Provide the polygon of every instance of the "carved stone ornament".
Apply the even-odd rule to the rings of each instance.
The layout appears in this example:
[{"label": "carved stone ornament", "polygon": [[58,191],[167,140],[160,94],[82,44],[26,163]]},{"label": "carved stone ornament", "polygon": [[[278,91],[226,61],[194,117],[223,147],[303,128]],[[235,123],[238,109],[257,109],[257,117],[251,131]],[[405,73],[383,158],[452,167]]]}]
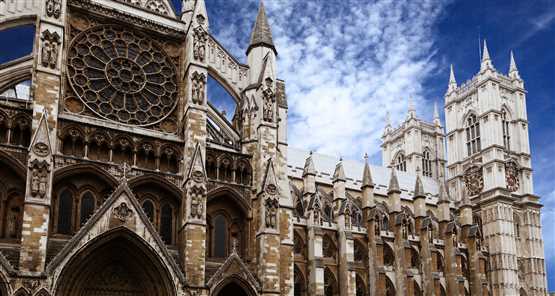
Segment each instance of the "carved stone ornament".
[{"label": "carved stone ornament", "polygon": [[39,156],[44,157],[48,155],[49,153],[49,148],[47,144],[43,142],[37,142],[33,147],[33,152]]},{"label": "carved stone ornament", "polygon": [[69,45],[67,57],[68,79],[72,88],[75,93],[91,111],[102,118],[125,124],[145,126],[160,122],[171,114],[177,105],[177,72],[173,61],[156,41],[152,37],[115,25],[99,25],[86,30],[78,34]]},{"label": "carved stone ornament", "polygon": [[30,291],[34,292],[35,291],[40,287],[40,281],[37,279],[26,279],[28,280],[24,280],[22,284],[26,288]]},{"label": "carved stone ornament", "polygon": [[519,167],[517,163],[513,160],[511,159],[512,160],[508,160],[505,164],[505,171],[506,185],[507,189],[511,192],[514,192],[519,190],[520,183],[519,178]]},{"label": "carved stone ornament", "polygon": [[206,76],[202,73],[194,72],[192,75],[191,79],[192,85],[192,91],[191,95],[192,101],[195,104],[203,105],[205,97],[205,92]]},{"label": "carved stone ornament", "polygon": [[202,183],[204,178],[204,175],[202,171],[197,170],[193,172],[191,176],[192,176],[193,181],[195,181],[197,183]]},{"label": "carved stone ornament", "polygon": [[470,167],[465,170],[463,178],[468,195],[472,196],[480,194],[484,187],[484,182],[482,170],[482,167],[474,164],[473,163]]},{"label": "carved stone ornament", "polygon": [[276,195],[277,193],[277,189],[276,185],[272,184],[270,184],[266,186],[266,193],[270,195]]},{"label": "carved stone ornament", "polygon": [[265,204],[265,223],[267,228],[273,228],[273,229],[277,228],[277,214],[279,206],[279,203],[277,199],[273,198],[267,198]]},{"label": "carved stone ornament", "polygon": [[190,214],[192,218],[203,219],[204,217],[204,206],[205,196],[206,192],[203,187],[199,187],[195,186],[195,187],[191,188],[189,193],[191,196]]},{"label": "carved stone ornament", "polygon": [[60,17],[61,13],[61,0],[47,0],[45,5],[46,9],[46,14],[49,18],[50,17],[57,19]]},{"label": "carved stone ornament", "polygon": [[129,208],[125,202],[122,202],[118,207],[114,208],[112,212],[113,216],[123,222],[127,221],[127,220],[133,216],[133,211]]},{"label": "carved stone ornament", "polygon": [[61,43],[61,39],[60,35],[56,32],[50,32],[49,30],[45,30],[42,34],[41,39],[42,43],[41,56],[41,62],[42,66],[53,69],[57,68],[58,61],[59,49]]},{"label": "carved stone ornament", "polygon": [[30,165],[31,171],[31,181],[30,186],[31,192],[31,196],[37,198],[44,198],[46,197],[49,179],[49,164],[45,161],[33,160]]},{"label": "carved stone ornament", "polygon": [[266,80],[266,87],[263,91],[263,120],[269,122],[273,122],[274,120],[274,105],[276,98],[274,91],[272,89],[273,82],[272,79],[268,78]]},{"label": "carved stone ornament", "polygon": [[206,50],[206,45],[208,37],[208,35],[206,31],[200,26],[196,28],[195,28],[193,32],[193,56],[194,60],[201,62],[205,62]]}]

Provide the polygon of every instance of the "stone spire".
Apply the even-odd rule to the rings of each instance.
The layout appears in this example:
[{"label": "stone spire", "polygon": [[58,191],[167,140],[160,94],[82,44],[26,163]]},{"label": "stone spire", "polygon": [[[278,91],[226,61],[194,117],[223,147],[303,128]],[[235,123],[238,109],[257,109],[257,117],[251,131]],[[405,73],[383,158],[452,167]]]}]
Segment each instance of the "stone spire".
[{"label": "stone spire", "polygon": [[391,118],[390,113],[391,112],[387,111],[385,117],[385,121],[386,123],[384,129],[384,136],[391,132],[392,127],[391,122]]},{"label": "stone spire", "polygon": [[487,70],[485,69],[489,69],[494,70],[494,69],[490,56],[486,40],[484,40],[483,49],[482,59],[481,64],[480,70],[481,72]]},{"label": "stone spire", "polygon": [[247,50],[247,56],[252,48],[260,46],[264,46],[269,48],[273,50],[277,56],[277,52],[274,45],[270,26],[267,18],[264,4],[262,0],[261,0],[258,13],[251,35],[250,42],[249,46]]},{"label": "stone spire", "polygon": [[418,171],[415,184],[414,194],[414,198],[424,197],[425,199],[425,194],[424,187],[422,181],[420,177],[420,171],[418,168]]},{"label": "stone spire", "polygon": [[513,52],[511,49],[510,56],[510,62],[509,73],[509,77],[515,79],[521,79],[519,75],[518,69],[515,61]]},{"label": "stone spire", "polygon": [[396,169],[393,167],[391,167],[391,173],[390,180],[388,188],[388,193],[392,192],[396,192],[400,193],[400,189],[398,180],[396,172]]},{"label": "stone spire", "polygon": [[408,100],[408,118],[416,118],[416,108],[414,103],[414,99],[411,97],[409,97]]},{"label": "stone spire", "polygon": [[311,150],[310,153],[305,162],[304,168],[303,171],[303,176],[310,175],[316,175],[316,172],[314,164],[312,157],[313,153]]},{"label": "stone spire", "polygon": [[439,181],[439,198],[438,202],[439,212],[439,217],[438,217],[440,222],[446,222],[451,220],[450,211],[450,199],[444,183],[443,181]]},{"label": "stone spire", "polygon": [[342,162],[342,158],[339,159],[341,160],[337,163],[333,176],[333,182],[340,181],[345,181],[346,179]]},{"label": "stone spire", "polygon": [[439,187],[438,200],[438,204],[446,203],[450,203],[450,200],[449,195],[445,187],[445,185],[443,181],[439,181]]},{"label": "stone spire", "polygon": [[441,122],[438,107],[437,101],[435,102],[434,103],[433,120],[433,121],[436,126],[440,126],[441,124]]},{"label": "stone spire", "polygon": [[450,68],[450,74],[448,88],[448,94],[457,88],[457,83],[455,77],[453,65],[451,63]]},{"label": "stone spire", "polygon": [[368,156],[365,152],[364,160],[365,158],[365,163],[363,172],[362,183],[362,188],[367,187],[372,187],[374,186],[371,174],[371,171],[368,162]]}]

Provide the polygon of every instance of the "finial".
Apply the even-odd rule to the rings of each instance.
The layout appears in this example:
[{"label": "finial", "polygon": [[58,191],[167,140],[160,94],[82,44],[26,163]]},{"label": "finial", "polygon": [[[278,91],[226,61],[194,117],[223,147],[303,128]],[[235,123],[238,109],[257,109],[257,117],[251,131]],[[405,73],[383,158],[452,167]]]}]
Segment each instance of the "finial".
[{"label": "finial", "polygon": [[368,163],[368,155],[369,154],[365,153],[364,158],[365,162],[364,165],[362,183],[362,188],[366,187],[367,186],[374,186],[372,178],[371,173],[370,167]]},{"label": "finial", "polygon": [[392,166],[390,166],[391,172],[390,180],[388,189],[388,193],[393,192],[400,192],[400,189],[396,172],[396,168],[395,168]]},{"label": "finial", "polygon": [[365,162],[368,162],[368,154],[365,152],[364,156]]},{"label": "finial", "polygon": [[309,155],[306,160],[305,163],[303,171],[303,177],[307,175],[316,175],[316,172],[314,164],[312,157],[313,154],[312,149],[309,153]]},{"label": "finial", "polygon": [[492,63],[487,45],[487,42],[484,38],[483,51],[481,64],[480,71],[483,71],[489,68],[493,70],[494,68]]},{"label": "finial", "polygon": [[339,161],[336,166],[333,176],[333,182],[340,181],[345,181],[346,179],[342,162],[342,157],[340,157]]},{"label": "finial", "polygon": [[128,179],[128,175],[131,170],[131,168],[127,162],[124,162],[124,163],[120,165],[120,169],[122,173],[121,181],[126,183]]},{"label": "finial", "polygon": [[449,79],[448,90],[447,92],[449,93],[456,89],[457,87],[457,83],[455,77],[453,64],[451,64],[450,67],[450,74]]},{"label": "finial", "polygon": [[510,62],[509,73],[509,77],[516,79],[520,79],[519,73],[518,70],[514,57],[513,51],[511,49],[510,56]]},{"label": "finial", "polygon": [[416,110],[413,98],[410,96],[409,95],[408,102],[408,114],[409,118],[415,118],[416,116]]}]

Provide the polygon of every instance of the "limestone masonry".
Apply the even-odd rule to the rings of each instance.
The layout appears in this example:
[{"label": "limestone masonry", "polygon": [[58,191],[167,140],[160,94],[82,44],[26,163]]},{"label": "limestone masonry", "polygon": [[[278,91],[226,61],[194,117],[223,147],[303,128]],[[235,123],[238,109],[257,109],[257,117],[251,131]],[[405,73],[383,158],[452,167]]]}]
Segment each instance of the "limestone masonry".
[{"label": "limestone masonry", "polygon": [[[480,71],[469,81],[458,85],[452,67],[444,102],[445,126],[436,105],[433,122],[423,121],[410,102],[406,119],[398,128],[387,122],[382,139],[383,166],[370,166],[368,161],[354,162],[288,147],[286,82],[276,76],[278,50],[275,46],[262,1],[246,48],[247,64],[240,63],[211,34],[204,0],[183,0],[183,11],[176,14],[169,0],[0,0],[0,30],[31,24],[35,31],[32,54],[0,65],[0,295],[64,296],[291,295],[353,296],[396,295],[547,295],[539,197],[534,194],[526,106],[526,91],[512,53],[507,76],[494,68],[485,41]],[[214,82],[227,91],[237,107],[231,117],[217,109],[206,92]]]}]

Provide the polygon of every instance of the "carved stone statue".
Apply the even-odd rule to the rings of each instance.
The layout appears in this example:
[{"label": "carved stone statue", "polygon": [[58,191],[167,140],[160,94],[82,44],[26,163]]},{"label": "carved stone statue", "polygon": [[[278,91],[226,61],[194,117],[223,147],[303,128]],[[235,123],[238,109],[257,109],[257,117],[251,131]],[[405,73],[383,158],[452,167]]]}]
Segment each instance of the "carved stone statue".
[{"label": "carved stone statue", "polygon": [[196,72],[192,74],[192,101],[194,104],[198,104],[200,105],[204,103],[205,93],[205,89],[206,77],[205,75],[201,73]]},{"label": "carved stone statue", "polygon": [[41,60],[42,66],[47,67],[52,69],[56,69],[58,62],[58,57],[59,47],[61,43],[61,38],[57,32],[50,32],[49,30],[45,30],[42,34],[41,41],[42,39]]},{"label": "carved stone statue", "polygon": [[129,208],[125,202],[122,202],[120,205],[114,208],[112,213],[114,217],[118,219],[123,222],[124,222],[133,216],[133,211]]},{"label": "carved stone statue", "polygon": [[274,104],[276,99],[275,94],[272,89],[273,83],[272,79],[268,78],[266,80],[266,87],[263,91],[263,120],[269,122],[273,122],[274,120]]},{"label": "carved stone statue", "polygon": [[193,56],[194,60],[201,62],[205,62],[206,50],[207,34],[205,30],[201,27],[200,26],[196,28],[195,27],[193,34]]},{"label": "carved stone statue", "polygon": [[30,186],[31,192],[31,196],[37,198],[45,198],[47,193],[48,183],[48,174],[49,170],[47,161],[42,161],[34,160],[31,164],[31,182]]},{"label": "carved stone statue", "polygon": [[191,199],[191,203],[190,207],[191,211],[191,217],[193,218],[202,219],[204,216],[204,198],[205,192],[203,188],[199,187],[194,187],[190,189]]},{"label": "carved stone statue", "polygon": [[276,228],[277,226],[277,213],[279,205],[277,199],[273,198],[268,198],[267,200],[266,198],[265,209],[266,210],[265,223],[267,228]]}]

